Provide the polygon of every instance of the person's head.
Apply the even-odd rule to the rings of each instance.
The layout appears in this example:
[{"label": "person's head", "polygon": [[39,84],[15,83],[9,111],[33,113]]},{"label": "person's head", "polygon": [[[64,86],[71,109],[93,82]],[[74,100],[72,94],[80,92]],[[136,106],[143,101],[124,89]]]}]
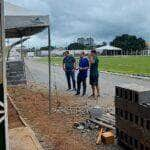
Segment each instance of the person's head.
[{"label": "person's head", "polygon": [[66,53],[67,57],[69,55],[69,51],[67,49]]},{"label": "person's head", "polygon": [[64,57],[66,55],[64,51],[63,54]]},{"label": "person's head", "polygon": [[82,51],[80,55],[81,58],[85,57],[85,55],[86,55],[84,51]]},{"label": "person's head", "polygon": [[64,56],[68,56],[69,55],[69,51],[68,50],[63,53]]},{"label": "person's head", "polygon": [[91,50],[91,54],[92,56],[96,56],[97,54],[96,50]]}]

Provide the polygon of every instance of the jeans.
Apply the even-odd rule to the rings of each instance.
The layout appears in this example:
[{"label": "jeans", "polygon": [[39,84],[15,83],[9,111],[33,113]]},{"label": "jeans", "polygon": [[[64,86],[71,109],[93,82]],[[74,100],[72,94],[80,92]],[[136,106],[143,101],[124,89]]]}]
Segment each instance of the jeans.
[{"label": "jeans", "polygon": [[73,89],[76,89],[75,76],[75,72],[73,71],[67,71],[65,72],[66,76],[68,85],[68,89],[71,89],[71,77],[72,79]]},{"label": "jeans", "polygon": [[86,76],[85,78],[81,77],[80,72],[77,77],[77,93],[80,94],[81,84],[82,82],[83,86],[83,95],[87,94],[86,93]]}]

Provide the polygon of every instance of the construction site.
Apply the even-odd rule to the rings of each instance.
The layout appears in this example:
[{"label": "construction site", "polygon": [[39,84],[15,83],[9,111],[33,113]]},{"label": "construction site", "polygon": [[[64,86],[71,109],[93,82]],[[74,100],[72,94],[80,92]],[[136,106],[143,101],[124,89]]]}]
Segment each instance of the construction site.
[{"label": "construction site", "polygon": [[[65,77],[62,69],[60,66],[51,64],[51,27],[49,15],[42,15],[35,12],[24,9],[9,3],[4,4],[2,0],[0,2],[0,9],[1,13],[0,22],[1,29],[0,58],[0,120],[0,150],[10,149],[13,150],[122,150],[127,149],[150,150],[150,80],[144,80],[128,77],[103,73],[100,74],[100,97],[94,98],[89,98],[90,90],[90,86],[87,87],[87,96],[75,96],[74,91],[66,91]],[[34,35],[46,29],[47,37],[47,41],[49,48],[47,64],[39,62],[39,58],[28,58],[24,56],[22,52],[23,42],[27,40],[29,36]],[[21,45],[21,48],[15,59],[12,59],[11,52],[16,45]],[[5,38],[9,39],[18,38],[19,40],[10,45],[5,46]]]}]

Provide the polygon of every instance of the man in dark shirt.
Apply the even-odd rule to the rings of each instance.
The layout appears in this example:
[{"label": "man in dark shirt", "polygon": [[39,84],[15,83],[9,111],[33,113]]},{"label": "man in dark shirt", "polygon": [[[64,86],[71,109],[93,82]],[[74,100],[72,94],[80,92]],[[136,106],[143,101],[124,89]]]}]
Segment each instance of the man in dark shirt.
[{"label": "man in dark shirt", "polygon": [[85,56],[85,52],[82,52],[80,57],[79,64],[79,69],[78,67],[79,71],[79,72],[77,76],[77,91],[76,95],[79,95],[80,94],[81,84],[82,82],[83,84],[83,92],[82,96],[84,96],[86,93],[86,83],[87,73],[89,66],[89,62],[87,58]]},{"label": "man in dark shirt", "polygon": [[64,54],[63,65],[63,69],[65,72],[67,80],[68,85],[68,89],[66,90],[70,90],[71,88],[71,83],[70,78],[72,78],[73,88],[73,90],[76,90],[75,77],[76,62],[75,58],[71,55],[70,56],[69,51],[66,51]]},{"label": "man in dark shirt", "polygon": [[99,64],[99,60],[97,56],[97,52],[94,50],[92,50],[90,56],[89,60],[90,62],[90,83],[92,90],[92,95],[89,97],[95,97],[96,93],[95,95],[95,89],[97,92],[97,97],[101,96],[100,95],[99,90],[98,80],[99,76],[98,66]]}]

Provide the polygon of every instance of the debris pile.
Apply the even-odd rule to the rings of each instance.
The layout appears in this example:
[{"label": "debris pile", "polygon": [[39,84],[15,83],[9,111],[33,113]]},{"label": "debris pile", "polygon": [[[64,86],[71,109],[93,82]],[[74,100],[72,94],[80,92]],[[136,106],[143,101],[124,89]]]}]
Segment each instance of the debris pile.
[{"label": "debris pile", "polygon": [[88,112],[90,117],[83,122],[75,122],[73,126],[73,128],[75,128],[81,131],[82,132],[90,132],[88,131],[92,130],[98,133],[98,137],[96,143],[97,144],[99,144],[101,140],[104,144],[113,144],[115,140],[115,135],[114,137],[115,131],[115,116],[109,113],[105,113],[100,107],[93,107],[95,108],[90,108]]}]

